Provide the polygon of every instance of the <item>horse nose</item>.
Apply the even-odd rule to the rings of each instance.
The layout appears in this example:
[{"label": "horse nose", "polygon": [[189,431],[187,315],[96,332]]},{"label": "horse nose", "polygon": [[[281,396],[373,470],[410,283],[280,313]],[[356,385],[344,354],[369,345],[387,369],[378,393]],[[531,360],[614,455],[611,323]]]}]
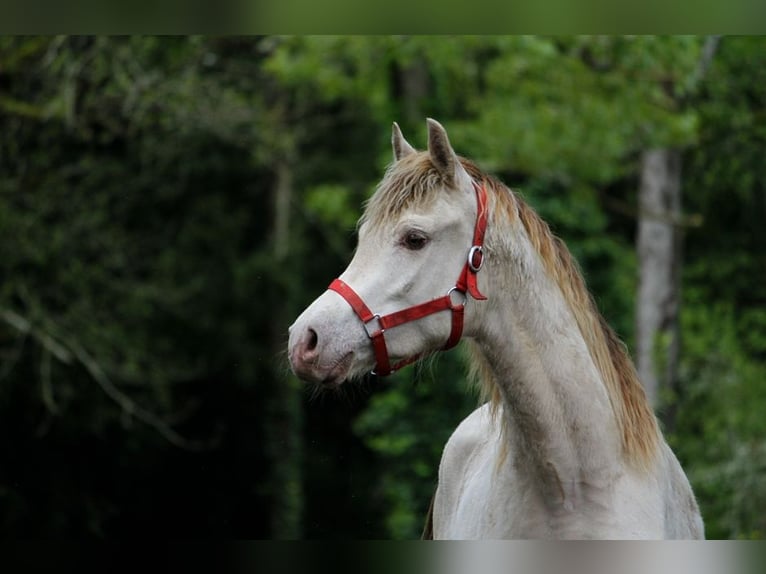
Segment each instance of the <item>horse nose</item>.
[{"label": "horse nose", "polygon": [[299,377],[311,373],[312,369],[316,364],[318,356],[318,348],[319,338],[315,329],[308,327],[302,335],[297,340],[291,351],[290,356],[293,370]]},{"label": "horse nose", "polygon": [[304,354],[311,354],[312,358],[316,355],[316,351],[318,342],[318,335],[314,329],[309,327],[306,334],[302,340],[304,347]]}]

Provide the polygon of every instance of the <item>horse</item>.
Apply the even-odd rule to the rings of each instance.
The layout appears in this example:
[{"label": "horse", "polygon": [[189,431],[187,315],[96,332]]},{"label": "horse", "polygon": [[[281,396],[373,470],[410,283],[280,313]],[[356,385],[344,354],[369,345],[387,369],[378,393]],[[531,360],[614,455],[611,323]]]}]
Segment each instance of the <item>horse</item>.
[{"label": "horse", "polygon": [[704,539],[703,521],[689,481],[663,436],[626,348],[599,312],[570,251],[521,197],[471,161],[456,154],[442,125],[428,118],[428,150],[419,152],[405,140],[396,122],[392,133],[393,161],[365,207],[358,226],[358,247],[347,269],[295,320],[289,331],[288,354],[292,369],[299,378],[332,388],[370,371],[382,376],[467,338],[470,371],[481,387],[485,402],[459,424],[444,447],[429,519],[434,539]]}]

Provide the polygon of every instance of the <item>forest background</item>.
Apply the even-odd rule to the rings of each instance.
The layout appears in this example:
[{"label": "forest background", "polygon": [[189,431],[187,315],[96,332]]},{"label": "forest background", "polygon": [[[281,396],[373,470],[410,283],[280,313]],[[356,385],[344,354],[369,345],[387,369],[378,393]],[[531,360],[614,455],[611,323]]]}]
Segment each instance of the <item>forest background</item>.
[{"label": "forest background", "polygon": [[[519,37],[373,36],[143,37],[0,37],[0,536],[150,536],[244,538],[417,538],[435,483],[440,451],[453,428],[478,402],[467,385],[459,347],[426,368],[411,367],[389,378],[359,381],[334,394],[316,394],[290,375],[284,350],[289,323],[348,263],[355,243],[355,221],[391,159],[390,126],[396,120],[415,147],[425,147],[425,116],[443,122],[456,149],[520,192],[573,251],[603,314],[638,358],[664,430],[695,487],[710,538],[763,538],[766,534],[766,168],[766,37]],[[667,271],[665,296],[643,290],[654,256],[642,250],[642,227],[668,237],[658,259]],[[673,196],[648,207],[653,188]]]}]

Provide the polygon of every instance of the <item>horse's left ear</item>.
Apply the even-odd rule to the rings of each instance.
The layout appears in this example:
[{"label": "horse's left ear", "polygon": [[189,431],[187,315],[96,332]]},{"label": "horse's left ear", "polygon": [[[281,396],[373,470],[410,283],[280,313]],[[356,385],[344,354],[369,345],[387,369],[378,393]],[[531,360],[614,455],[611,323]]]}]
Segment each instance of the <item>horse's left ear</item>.
[{"label": "horse's left ear", "polygon": [[398,161],[404,157],[413,153],[416,151],[404,138],[398,124],[394,121],[392,128],[392,145],[395,161]]},{"label": "horse's left ear", "polygon": [[461,179],[471,179],[462,166],[450,143],[445,129],[439,122],[427,117],[428,131],[428,148],[432,162],[437,169],[442,175],[446,184],[458,187]]}]

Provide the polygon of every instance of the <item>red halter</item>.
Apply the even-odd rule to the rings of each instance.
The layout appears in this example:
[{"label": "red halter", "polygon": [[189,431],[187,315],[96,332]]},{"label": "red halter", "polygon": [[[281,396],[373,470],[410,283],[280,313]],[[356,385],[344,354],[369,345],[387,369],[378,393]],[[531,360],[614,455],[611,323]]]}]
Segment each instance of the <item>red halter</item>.
[{"label": "red halter", "polygon": [[[384,336],[385,331],[402,324],[416,320],[441,311],[448,310],[452,311],[452,320],[451,333],[442,350],[450,349],[459,342],[463,329],[464,309],[468,292],[475,300],[487,300],[478,288],[476,275],[483,265],[483,242],[487,224],[486,189],[474,182],[474,187],[477,198],[478,210],[472,245],[468,252],[466,262],[455,285],[444,295],[430,301],[409,307],[383,316],[373,313],[354,290],[340,279],[335,279],[327,288],[338,293],[346,300],[363,323],[368,336],[371,340],[376,358],[376,366],[372,373],[382,376],[388,375],[420,358],[422,353],[401,361],[391,366]],[[453,302],[453,292],[462,295],[457,302]]]}]

